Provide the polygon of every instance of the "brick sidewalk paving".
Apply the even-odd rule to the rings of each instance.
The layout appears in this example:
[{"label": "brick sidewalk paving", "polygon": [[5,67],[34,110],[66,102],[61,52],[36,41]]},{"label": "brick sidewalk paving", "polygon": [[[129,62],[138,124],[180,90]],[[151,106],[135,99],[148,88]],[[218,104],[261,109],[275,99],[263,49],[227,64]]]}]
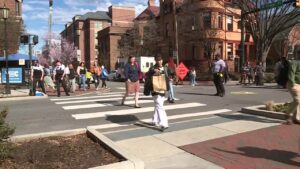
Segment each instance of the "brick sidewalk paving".
[{"label": "brick sidewalk paving", "polygon": [[225,168],[232,169],[300,169],[300,142],[300,125],[281,125],[277,126],[258,130],[217,139],[199,143],[179,147],[182,149],[201,158],[216,164]]}]

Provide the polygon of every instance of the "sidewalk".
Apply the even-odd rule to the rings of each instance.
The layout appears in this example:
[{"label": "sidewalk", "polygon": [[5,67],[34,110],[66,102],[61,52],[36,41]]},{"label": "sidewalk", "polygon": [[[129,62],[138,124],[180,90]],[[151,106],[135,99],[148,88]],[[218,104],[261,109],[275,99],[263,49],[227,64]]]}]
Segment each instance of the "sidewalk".
[{"label": "sidewalk", "polygon": [[300,125],[282,125],[278,126],[267,128],[250,132],[239,134],[218,139],[182,146],[180,148],[188,152],[225,168],[244,169],[244,168],[267,169],[295,169],[300,167],[300,155],[299,151],[300,137]]},{"label": "sidewalk", "polygon": [[[300,136],[300,126],[296,125],[291,126],[273,127],[280,125],[280,121],[260,117],[252,119],[236,120],[235,121],[217,124],[201,127],[171,132],[166,132],[150,136],[118,141],[115,143],[145,162],[146,169],[218,169],[227,168],[232,169],[247,168],[272,169],[266,166],[278,166],[280,168],[288,169],[286,165],[280,165],[277,161],[263,160],[272,158],[271,153],[275,152],[275,158],[279,152],[279,157],[284,159],[289,158],[292,164],[298,165],[300,159],[290,159],[295,156],[298,150],[298,140]],[[242,158],[248,153],[254,158],[257,158],[257,161]],[[261,163],[262,167],[258,168]],[[244,150],[248,152],[243,153]],[[233,155],[228,154],[232,152]]]}]

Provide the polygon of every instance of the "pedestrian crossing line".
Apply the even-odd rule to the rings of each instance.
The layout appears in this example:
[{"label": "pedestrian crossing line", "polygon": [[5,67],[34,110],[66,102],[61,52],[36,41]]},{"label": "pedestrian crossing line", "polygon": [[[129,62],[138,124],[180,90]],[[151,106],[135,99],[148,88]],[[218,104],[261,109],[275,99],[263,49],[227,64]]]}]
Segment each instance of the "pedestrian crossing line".
[{"label": "pedestrian crossing line", "polygon": [[96,96],[82,97],[74,97],[68,98],[54,99],[49,99],[52,101],[61,101],[76,100],[86,99],[97,98],[102,98],[117,97],[121,97],[125,94],[115,94],[113,95],[106,95]]},{"label": "pedestrian crossing line", "polygon": [[[128,109],[112,111],[97,112],[93,113],[78,114],[74,114],[71,116],[77,120],[84,119],[100,118],[112,115],[121,115],[136,114],[141,113],[150,112],[154,110],[154,107],[146,107],[144,108],[132,109]],[[165,110],[179,109],[190,108],[195,107],[206,106],[206,104],[196,103],[186,103],[182,104],[168,105],[164,106]]]},{"label": "pedestrian crossing line", "polygon": [[[102,98],[117,97],[123,97],[124,95],[124,91],[123,93],[117,94],[106,94],[95,96],[78,97],[68,97],[62,98],[52,99],[49,100],[53,101],[61,101],[76,100],[87,99],[98,98]],[[139,93],[140,96],[144,96],[144,94],[143,93]],[[129,96],[131,96],[130,94]],[[150,95],[149,97],[151,97]]]},{"label": "pedestrian crossing line", "polygon": [[[72,101],[56,102],[54,103],[57,104],[70,104],[85,103],[91,102],[102,101],[109,101],[122,100],[122,97],[117,97],[119,98],[112,98],[96,99],[80,100]],[[150,96],[142,96],[140,97],[138,98],[140,99],[153,98]],[[132,96],[125,98],[127,99],[132,99],[135,97],[130,97]]]},{"label": "pedestrian crossing line", "polygon": [[[216,110],[203,112],[191,113],[178,115],[174,115],[168,116],[168,120],[175,120],[187,118],[194,117],[198,117],[210,115],[214,115],[231,112],[233,110],[227,109],[220,109]],[[152,118],[148,118],[146,119],[142,119],[138,121],[134,121],[126,122],[120,124],[115,123],[111,123],[102,125],[88,126],[94,129],[104,129],[122,127],[127,126],[131,126],[136,124],[137,123],[150,123],[152,122]],[[170,124],[180,123],[189,121],[193,121],[194,119],[190,120],[187,120],[171,123]],[[216,117],[206,117],[208,118],[203,118],[205,119],[214,118]],[[112,132],[108,132],[106,133],[110,133]]]},{"label": "pedestrian crossing line", "polygon": [[[108,104],[104,103],[100,104],[101,103],[91,104],[79,105],[69,106],[65,106],[61,107],[65,110],[68,110],[83,109],[93,108],[109,106],[116,106],[122,104],[119,102],[118,104],[117,100],[121,100],[123,98],[114,98],[113,101],[117,101],[115,102],[117,103],[112,104]],[[141,104],[146,103],[153,103],[153,100],[151,99],[147,99],[149,100],[139,100],[140,105]],[[126,103],[124,104],[134,104],[135,102],[134,100],[130,100],[129,102],[128,100],[124,102]],[[109,99],[109,101],[112,101],[112,100],[113,99]],[[104,100],[99,100],[101,101],[105,100],[103,99]],[[167,100],[166,98],[165,100]]]}]

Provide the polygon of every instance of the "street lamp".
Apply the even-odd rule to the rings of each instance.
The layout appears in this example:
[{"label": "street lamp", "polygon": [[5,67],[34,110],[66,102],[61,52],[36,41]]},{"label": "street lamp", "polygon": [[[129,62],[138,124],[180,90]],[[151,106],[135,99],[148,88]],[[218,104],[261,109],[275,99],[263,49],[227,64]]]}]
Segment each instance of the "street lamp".
[{"label": "street lamp", "polygon": [[7,21],[9,13],[9,8],[7,8],[4,4],[4,7],[0,8],[0,12],[2,16],[1,16],[4,21],[4,56],[6,60],[6,83],[5,92],[6,94],[10,94],[9,78],[8,65],[8,61],[7,44]]}]

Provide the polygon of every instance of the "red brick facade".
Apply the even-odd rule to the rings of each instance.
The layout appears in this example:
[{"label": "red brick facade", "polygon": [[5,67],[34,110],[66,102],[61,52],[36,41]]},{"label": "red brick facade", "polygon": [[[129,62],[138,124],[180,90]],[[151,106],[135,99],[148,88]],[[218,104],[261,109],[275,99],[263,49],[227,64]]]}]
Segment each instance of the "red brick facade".
[{"label": "red brick facade", "polygon": [[[7,30],[8,28],[7,36],[8,50],[8,54],[18,53],[17,52],[19,48],[19,37],[21,33],[22,29],[21,30],[22,22],[22,0],[7,0],[5,1],[1,0],[0,3],[0,8],[4,7],[9,8],[9,17],[7,23]],[[0,21],[0,36],[4,38],[4,21],[1,19]],[[0,42],[0,56],[4,55],[3,54],[4,45],[3,38]],[[0,19],[1,18],[3,17],[1,13],[0,15]]]}]

